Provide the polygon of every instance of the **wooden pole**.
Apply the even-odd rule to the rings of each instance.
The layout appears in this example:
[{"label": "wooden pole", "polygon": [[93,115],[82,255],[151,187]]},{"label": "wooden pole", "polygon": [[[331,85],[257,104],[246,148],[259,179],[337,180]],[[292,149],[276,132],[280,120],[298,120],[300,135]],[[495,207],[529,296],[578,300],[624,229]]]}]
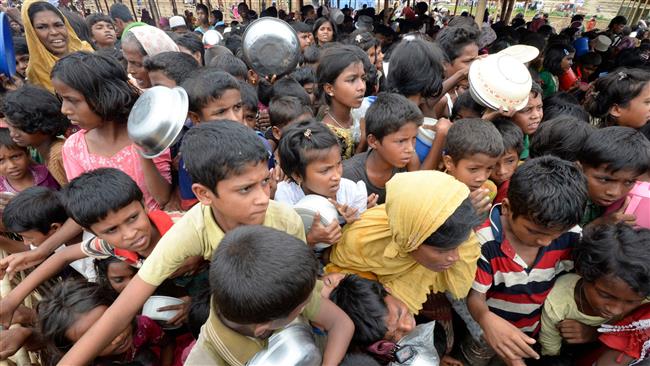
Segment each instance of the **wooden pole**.
[{"label": "wooden pole", "polygon": [[477,6],[477,12],[475,16],[475,21],[478,25],[480,30],[481,26],[482,28],[484,15],[487,5],[487,0],[479,0]]},{"label": "wooden pole", "polygon": [[110,8],[107,2],[107,0],[104,0],[105,5],[107,10],[106,13],[108,14]]},{"label": "wooden pole", "polygon": [[510,21],[512,14],[514,6],[516,0],[507,0],[508,4],[505,17],[505,22],[507,25]]},{"label": "wooden pole", "polygon": [[454,15],[454,17],[457,13],[457,11],[460,0],[456,0],[455,3],[454,10],[452,15]]}]

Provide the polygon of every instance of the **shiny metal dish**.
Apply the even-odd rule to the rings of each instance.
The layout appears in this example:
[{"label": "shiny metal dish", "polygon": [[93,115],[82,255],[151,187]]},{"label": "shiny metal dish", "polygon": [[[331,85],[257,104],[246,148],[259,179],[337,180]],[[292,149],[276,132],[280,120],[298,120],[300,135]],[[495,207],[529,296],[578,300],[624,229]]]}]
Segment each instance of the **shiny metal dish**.
[{"label": "shiny metal dish", "polygon": [[257,353],[246,365],[249,366],[321,366],[322,358],[319,348],[315,344],[312,332],[309,326],[303,323],[294,322],[281,331],[275,333],[269,339],[267,348]]},{"label": "shiny metal dish", "polygon": [[438,366],[441,360],[434,343],[434,332],[436,321],[431,321],[431,322],[419,325],[410,333],[399,341],[398,341],[397,345],[403,348],[407,347],[411,348],[411,357],[402,362],[396,361],[390,363],[389,366]]},{"label": "shiny metal dish", "polygon": [[127,127],[129,136],[134,143],[139,147],[141,155],[149,159],[157,157],[176,141],[179,136],[187,116],[188,108],[188,96],[184,89],[177,87],[172,89],[161,86],[155,86],[147,90],[138,98],[129,115]]},{"label": "shiny metal dish", "polygon": [[285,22],[276,18],[265,17],[255,21],[248,26],[243,36],[242,41],[243,56],[246,63],[257,73],[262,77],[273,76],[279,77],[293,71],[297,65],[300,57],[300,43],[296,32]]},{"label": "shiny metal dish", "polygon": [[204,34],[202,38],[202,41],[204,48],[208,49],[213,47],[219,44],[223,39],[223,37],[221,33],[216,30],[209,30],[204,33]]}]

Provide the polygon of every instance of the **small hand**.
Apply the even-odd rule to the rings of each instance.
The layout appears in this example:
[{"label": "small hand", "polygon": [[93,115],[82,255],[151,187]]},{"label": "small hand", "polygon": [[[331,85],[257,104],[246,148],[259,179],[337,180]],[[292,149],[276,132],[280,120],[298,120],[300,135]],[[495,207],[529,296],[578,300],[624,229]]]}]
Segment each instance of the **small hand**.
[{"label": "small hand", "polygon": [[270,117],[268,111],[269,110],[260,110],[258,114],[258,117],[256,123],[256,129],[260,131],[266,131],[270,126],[271,128]]},{"label": "small hand", "polygon": [[502,106],[501,108],[500,106],[499,110],[491,110],[491,109],[487,111],[483,114],[482,119],[486,120],[491,121],[499,117],[511,118],[517,111],[513,108],[512,107],[509,111],[505,111]]},{"label": "small hand", "polygon": [[353,208],[346,204],[339,204],[336,200],[329,198],[329,202],[333,204],[336,208],[339,213],[344,219],[348,224],[352,223],[357,220],[358,220],[359,216],[358,212],[358,208]]},{"label": "small hand", "polygon": [[189,313],[191,305],[191,297],[185,296],[178,299],[183,300],[183,304],[175,305],[171,305],[163,307],[157,309],[158,312],[167,311],[171,311],[178,310],[177,314],[166,323],[173,326],[179,326],[187,320]]},{"label": "small hand", "polygon": [[629,225],[634,226],[636,225],[636,219],[635,215],[631,214],[626,214],[625,212],[629,205],[631,200],[629,196],[624,199],[625,200],[622,206],[616,211],[608,215],[605,220],[610,223],[615,223],[622,222]]},{"label": "small hand", "polygon": [[16,327],[14,328],[0,331],[0,360],[4,360],[15,354],[22,347],[29,337],[31,333],[29,329],[21,327]]},{"label": "small hand", "polygon": [[0,278],[3,278],[7,274],[9,279],[12,279],[15,273],[19,271],[34,267],[46,259],[47,255],[44,255],[37,249],[13,254],[1,260],[0,261]]},{"label": "small hand", "polygon": [[583,344],[593,342],[597,340],[599,334],[596,327],[589,326],[574,320],[567,319],[559,323],[558,328],[562,337],[567,343],[572,344]]},{"label": "small hand", "polygon": [[339,224],[337,220],[333,220],[329,225],[325,226],[321,223],[321,217],[319,212],[314,215],[313,223],[310,230],[307,234],[307,243],[313,246],[318,243],[336,244],[341,237],[341,229]]},{"label": "small hand", "polygon": [[376,206],[378,201],[379,196],[377,194],[373,193],[369,195],[367,201],[367,209],[369,209]]},{"label": "small hand", "polygon": [[522,358],[532,358],[539,359],[539,355],[529,346],[536,343],[534,339],[527,336],[512,324],[493,313],[489,312],[481,320],[480,325],[484,332],[484,337],[487,342],[503,360],[510,361],[512,365],[524,365]]},{"label": "small hand", "polygon": [[17,308],[17,306],[13,304],[9,298],[5,297],[4,299],[0,299],[0,326],[5,329],[8,329],[13,322],[12,321],[15,312]]},{"label": "small hand", "polygon": [[491,201],[489,195],[489,189],[479,188],[470,193],[469,197],[471,202],[478,214],[481,214],[489,211],[492,206]]}]

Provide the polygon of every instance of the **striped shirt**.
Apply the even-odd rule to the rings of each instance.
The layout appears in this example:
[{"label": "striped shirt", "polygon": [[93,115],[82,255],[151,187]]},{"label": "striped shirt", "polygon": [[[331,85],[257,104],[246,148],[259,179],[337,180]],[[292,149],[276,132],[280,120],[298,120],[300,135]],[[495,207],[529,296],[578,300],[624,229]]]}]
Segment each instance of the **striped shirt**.
[{"label": "striped shirt", "polygon": [[576,226],[553,241],[549,246],[540,248],[534,263],[530,266],[517,254],[507,239],[502,229],[501,216],[501,205],[495,205],[491,210],[489,218],[476,232],[482,247],[475,280],[472,287],[475,291],[486,294],[486,302],[492,312],[505,319],[525,333],[533,336],[539,331],[542,306],[557,277],[573,269],[572,250],[574,246],[580,238],[580,228]]}]

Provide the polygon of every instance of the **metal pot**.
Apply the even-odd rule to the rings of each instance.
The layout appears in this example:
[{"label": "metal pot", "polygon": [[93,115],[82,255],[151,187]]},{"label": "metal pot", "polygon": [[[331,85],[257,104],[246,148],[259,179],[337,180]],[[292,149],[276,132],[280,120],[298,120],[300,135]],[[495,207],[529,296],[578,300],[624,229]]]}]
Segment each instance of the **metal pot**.
[{"label": "metal pot", "polygon": [[138,99],[130,112],[127,125],[129,137],[139,147],[141,155],[149,159],[157,157],[176,141],[180,134],[188,113],[188,96],[184,89],[177,87],[171,89],[163,86],[157,86],[146,90]]},{"label": "metal pot", "polygon": [[419,325],[410,333],[401,339],[397,344],[402,349],[409,352],[403,362],[396,361],[389,364],[389,366],[438,366],[440,363],[440,358],[434,344],[434,330],[436,322],[431,322]]},{"label": "metal pot", "polygon": [[258,74],[262,77],[273,76],[279,77],[293,71],[299,62],[300,54],[300,44],[297,34],[294,29],[285,22],[276,18],[265,17],[255,21],[248,26],[243,36],[242,41],[243,57],[247,64]]},{"label": "metal pot", "polygon": [[269,338],[268,347],[255,355],[247,364],[247,366],[321,366],[322,358],[319,348],[315,345],[313,335],[311,329],[307,324],[295,322],[289,325],[281,331],[274,334]]}]

